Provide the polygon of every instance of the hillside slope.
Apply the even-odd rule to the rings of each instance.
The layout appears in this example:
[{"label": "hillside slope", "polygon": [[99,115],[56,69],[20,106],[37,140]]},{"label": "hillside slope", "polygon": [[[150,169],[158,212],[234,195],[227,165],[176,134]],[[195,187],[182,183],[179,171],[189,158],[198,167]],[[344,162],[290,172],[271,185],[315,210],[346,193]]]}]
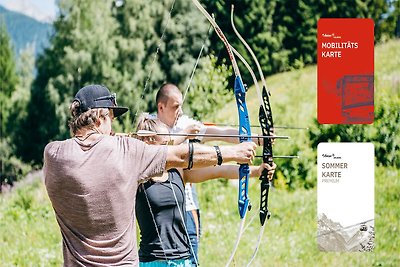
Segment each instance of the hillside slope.
[{"label": "hillside slope", "polygon": [[49,37],[52,32],[52,25],[47,23],[40,22],[34,19],[23,14],[8,10],[1,6],[0,7],[0,21],[4,19],[5,24],[14,48],[15,53],[17,56],[19,52],[27,47],[27,45],[34,45],[35,56],[42,51],[44,47],[48,46],[49,42]]}]

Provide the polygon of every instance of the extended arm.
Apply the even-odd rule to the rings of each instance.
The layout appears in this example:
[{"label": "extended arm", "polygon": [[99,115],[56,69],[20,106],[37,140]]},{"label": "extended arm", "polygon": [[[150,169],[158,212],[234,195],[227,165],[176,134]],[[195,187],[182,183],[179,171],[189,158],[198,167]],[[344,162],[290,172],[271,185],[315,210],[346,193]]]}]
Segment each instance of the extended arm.
[{"label": "extended arm", "polygon": [[[243,142],[243,143],[231,146],[220,146],[221,153],[223,157],[225,162],[233,161],[239,163],[251,163],[254,158],[256,145],[251,142]],[[193,168],[198,168],[212,166],[217,164],[217,155],[214,147],[210,146],[203,145],[197,144],[193,144]],[[167,158],[166,169],[174,168],[184,168],[188,167],[189,159],[189,144],[182,144],[177,146],[168,146],[167,154]]]},{"label": "extended arm", "polygon": [[[238,179],[238,175],[239,165],[230,165],[226,164],[228,165],[215,166],[198,169],[186,170],[183,171],[184,182],[196,183],[200,183],[208,180],[220,178],[231,179]],[[264,168],[269,170],[268,175],[272,180],[276,165],[270,166],[266,163],[261,164],[263,165],[257,166],[250,166],[250,177],[259,177],[261,174]]]},{"label": "extended arm", "polygon": [[[238,129],[230,127],[206,126],[206,134],[225,135],[238,135],[239,133]],[[239,138],[237,137],[203,137],[202,142],[213,141],[222,141],[230,143],[238,144],[239,142]],[[261,145],[262,143],[262,139],[258,140],[258,138],[252,138],[252,141],[257,144]],[[257,134],[256,134],[252,136],[257,136]]]}]

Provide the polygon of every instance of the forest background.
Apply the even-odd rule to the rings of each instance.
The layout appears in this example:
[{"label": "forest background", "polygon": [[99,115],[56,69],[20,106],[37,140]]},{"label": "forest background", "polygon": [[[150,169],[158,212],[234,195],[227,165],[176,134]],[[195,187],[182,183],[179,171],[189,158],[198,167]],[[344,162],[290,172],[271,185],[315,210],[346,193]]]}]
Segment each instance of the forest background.
[{"label": "forest background", "polygon": [[[9,191],[10,186],[42,166],[43,147],[49,142],[71,137],[67,126],[69,104],[79,88],[92,83],[104,84],[117,94],[119,104],[130,108],[129,114],[115,121],[113,126],[116,132],[129,132],[134,130],[134,122],[138,114],[145,111],[155,112],[155,93],[163,82],[174,82],[184,91],[203,43],[204,50],[184,104],[184,112],[200,120],[235,124],[237,115],[232,92],[232,71],[223,45],[202,15],[190,1],[180,0],[170,1],[110,0],[104,1],[59,0],[59,15],[54,23],[49,46],[35,59],[32,46],[14,53],[3,22],[0,29],[1,65],[0,99],[1,109],[1,141],[0,146],[2,191]],[[299,160],[279,161],[274,185],[290,201],[295,196],[315,194],[316,180],[316,148],[319,142],[372,142],[375,146],[377,176],[390,186],[379,192],[385,197],[380,200],[377,192],[377,202],[386,208],[399,201],[398,169],[400,165],[399,148],[400,117],[399,113],[400,69],[399,62],[400,12],[399,1],[300,1],[279,0],[273,1],[207,1],[200,1],[215,18],[230,42],[248,61],[252,61],[246,50],[234,34],[230,22],[230,5],[235,4],[234,20],[238,30],[253,49],[262,67],[272,94],[271,103],[276,124],[308,127],[307,131],[290,131],[293,140],[286,142],[280,141],[275,147],[276,154],[301,155]],[[376,63],[375,80],[375,122],[371,125],[319,125],[316,120],[316,27],[318,18],[345,17],[372,18],[375,22]],[[18,215],[14,208],[20,206],[22,214],[28,214],[36,200],[26,188],[1,197],[1,230],[29,223],[29,216]],[[384,255],[373,260],[377,266],[399,263],[399,256],[386,256],[391,251],[398,251],[399,239],[390,241],[390,231],[399,231],[399,211],[388,210],[389,214],[381,214],[385,219],[385,228],[391,229],[382,240],[389,240],[381,248]],[[211,193],[221,186],[226,187],[225,196],[235,195],[227,183],[218,181],[199,187],[202,204],[206,210],[213,198]],[[243,79],[249,86],[248,102],[252,124],[257,124],[258,103],[249,75],[241,65]],[[16,245],[10,236],[4,235],[1,248]],[[51,210],[46,205],[43,218],[52,221]],[[280,207],[292,216],[295,207]],[[203,245],[201,253],[206,256],[210,251]],[[51,247],[60,241],[55,233]],[[316,213],[311,205],[306,216]],[[212,241],[207,241],[207,230],[203,237],[213,248]],[[232,211],[235,217],[235,206],[229,205]],[[15,260],[22,256],[16,252]],[[288,232],[276,231],[283,235]]]}]

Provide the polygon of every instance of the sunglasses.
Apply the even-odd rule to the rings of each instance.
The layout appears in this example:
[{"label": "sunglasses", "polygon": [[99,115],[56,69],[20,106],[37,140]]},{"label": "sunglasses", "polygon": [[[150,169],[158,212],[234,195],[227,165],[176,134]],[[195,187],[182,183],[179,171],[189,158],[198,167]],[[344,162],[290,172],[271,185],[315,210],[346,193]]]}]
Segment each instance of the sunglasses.
[{"label": "sunglasses", "polygon": [[107,100],[111,101],[114,106],[117,106],[116,93],[112,93],[111,95],[105,96],[100,97],[95,99],[94,101],[96,102],[97,101],[102,101]]}]

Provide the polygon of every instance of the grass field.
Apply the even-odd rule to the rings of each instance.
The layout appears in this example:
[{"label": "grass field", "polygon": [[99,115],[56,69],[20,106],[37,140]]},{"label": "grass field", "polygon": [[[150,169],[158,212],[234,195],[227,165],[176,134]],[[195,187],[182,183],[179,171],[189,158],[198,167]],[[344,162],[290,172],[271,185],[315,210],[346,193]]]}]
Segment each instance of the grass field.
[{"label": "grass field", "polygon": [[[375,172],[375,251],[366,253],[329,253],[319,252],[316,241],[317,225],[316,203],[317,193],[316,187],[310,190],[299,189],[292,192],[281,190],[274,190],[270,192],[269,202],[272,218],[268,221],[258,254],[252,265],[253,266],[400,266],[400,208],[400,174],[397,168],[376,167]],[[62,262],[61,239],[55,217],[39,174],[34,182],[15,189],[10,193],[0,195],[0,266],[60,266]],[[197,186],[202,212],[202,237],[200,247],[200,262],[202,266],[224,266],[233,248],[239,225],[239,218],[237,210],[237,188],[233,185],[220,180],[215,180]],[[276,124],[294,124],[307,127],[316,118],[316,67],[312,66],[299,71],[278,74],[268,78],[268,84],[272,92],[272,102]],[[399,95],[400,73],[400,41],[396,40],[376,48],[375,69],[376,94]],[[246,221],[250,222],[255,213],[255,218],[246,230],[242,238],[232,266],[245,266],[252,254],[260,228],[257,213],[259,197],[258,181],[254,179],[250,186],[250,196],[253,202],[253,208],[248,214]],[[256,109],[258,101],[252,87],[248,97],[251,118],[257,118]],[[232,102],[225,108],[231,112],[221,112],[220,121],[230,122],[228,118],[236,118],[236,105]],[[301,142],[307,144],[307,133],[301,132],[291,132],[293,142]],[[306,179],[316,179],[316,167],[314,176]]]},{"label": "grass field", "polygon": [[[400,247],[399,229],[400,211],[398,207],[400,199],[399,195],[400,189],[399,170],[393,169],[377,168],[376,172],[375,193],[375,229],[376,235],[374,252],[354,253],[328,253],[319,251],[316,243],[317,227],[317,219],[316,208],[317,190],[298,190],[291,192],[274,190],[270,193],[269,204],[272,215],[266,227],[258,255],[251,266],[400,266],[400,257],[398,252]],[[225,188],[220,181],[212,181],[197,188],[201,196],[202,210],[203,234],[201,242],[200,259],[203,266],[225,266],[236,239],[239,220],[237,209],[237,189],[231,186]],[[237,266],[245,266],[251,257],[260,229],[257,212],[259,195],[258,183],[253,181],[249,195],[256,201],[246,220],[250,221],[253,215],[257,215],[244,234],[235,257]]]},{"label": "grass field", "polygon": [[[356,253],[329,253],[319,252],[316,241],[316,190],[298,190],[292,192],[272,190],[270,194],[270,207],[273,217],[268,221],[258,255],[251,266],[400,266],[400,257],[398,251],[400,247],[399,229],[400,213],[399,207],[400,177],[399,170],[381,167],[376,169],[375,212],[375,227],[376,235],[374,252]],[[44,187],[39,176],[33,184],[20,188],[11,194],[0,196],[0,266],[60,266],[62,261],[61,246],[61,237]],[[201,197],[203,230],[200,251],[201,266],[224,266],[233,248],[239,224],[239,217],[237,211],[237,188],[218,180],[199,185],[198,192]],[[260,229],[257,215],[242,236],[233,266],[245,266],[252,254]],[[258,207],[258,184],[255,180],[251,182],[250,195],[254,201],[254,207],[248,214],[246,221],[250,222]]]}]

